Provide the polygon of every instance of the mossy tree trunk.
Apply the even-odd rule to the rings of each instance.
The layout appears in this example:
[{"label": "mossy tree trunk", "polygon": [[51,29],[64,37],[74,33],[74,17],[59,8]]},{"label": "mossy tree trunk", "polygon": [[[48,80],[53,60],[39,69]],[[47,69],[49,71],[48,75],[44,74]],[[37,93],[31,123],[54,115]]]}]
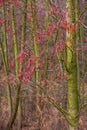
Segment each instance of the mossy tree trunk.
[{"label": "mossy tree trunk", "polygon": [[[48,76],[47,72],[48,68],[48,63],[49,65],[48,60],[49,50],[49,46],[50,38],[48,35],[47,37],[46,50],[46,58],[45,71],[45,76],[44,76],[47,80]],[[46,31],[48,29],[50,24],[49,11],[49,2],[50,1],[46,0]]]},{"label": "mossy tree trunk", "polygon": [[[4,32],[3,30],[4,43],[5,44],[1,45],[2,54],[2,58],[4,66],[5,75],[8,77],[9,73],[8,58],[8,49],[7,38],[6,25],[6,7],[5,2],[3,2],[3,6],[2,10],[4,18]],[[11,117],[12,109],[12,105],[11,92],[11,87],[10,89],[9,80],[8,83],[6,87],[7,93],[8,104],[9,110],[9,119]]]},{"label": "mossy tree trunk", "polygon": [[[67,0],[67,13],[66,18],[67,22],[68,30],[66,33],[67,45],[67,60],[68,76],[68,104],[69,120],[70,123],[69,128],[71,130],[77,130],[79,118],[79,101],[78,86],[78,74],[77,59],[76,48],[77,36],[77,32],[76,30],[77,26],[76,22],[77,18],[77,7],[76,9],[78,1],[78,0]],[[72,28],[74,28],[74,31],[72,31]]]},{"label": "mossy tree trunk", "polygon": [[[13,39],[14,53],[14,57],[15,67],[15,71],[16,79],[18,77],[19,69],[18,54],[18,44],[16,30],[16,23],[15,18],[14,7],[13,0],[10,0],[11,4],[10,6],[11,18],[12,29],[13,35]],[[12,114],[7,124],[7,126],[6,130],[10,130],[15,120],[17,113],[19,104],[20,92],[20,87],[18,86],[16,86],[15,97],[14,102],[13,106],[14,105],[13,109]]]}]

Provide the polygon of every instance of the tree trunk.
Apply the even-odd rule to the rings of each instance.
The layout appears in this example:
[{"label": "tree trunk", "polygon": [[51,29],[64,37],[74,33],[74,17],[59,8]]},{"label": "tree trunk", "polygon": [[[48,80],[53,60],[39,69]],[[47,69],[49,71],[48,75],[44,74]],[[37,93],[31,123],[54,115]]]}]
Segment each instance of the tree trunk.
[{"label": "tree trunk", "polygon": [[[6,25],[6,7],[4,6],[6,6],[4,2],[3,3],[3,9],[2,10],[4,18],[4,28],[2,29],[4,29],[3,33],[4,39],[4,45],[1,45],[4,47],[1,47],[2,52],[2,56],[4,67],[4,71],[6,76],[8,77],[9,73],[8,59],[8,48],[7,37],[7,33],[6,28],[7,30]],[[6,87],[7,95],[8,102],[9,114],[9,119],[11,117],[12,109],[12,103],[11,92],[11,88],[9,84],[9,80],[8,83]]]},{"label": "tree trunk", "polygon": [[[77,8],[76,7],[78,0],[67,0],[67,13],[66,18],[67,22],[68,30],[66,33],[66,37],[67,41],[66,46],[67,44],[67,60],[68,76],[68,104],[69,120],[70,123],[69,128],[71,130],[77,130],[79,118],[79,102],[78,87],[78,74],[77,59],[76,49],[77,35],[76,27],[77,27],[76,23],[77,17],[77,10],[76,12]],[[73,33],[72,28],[74,28],[74,32]]]}]

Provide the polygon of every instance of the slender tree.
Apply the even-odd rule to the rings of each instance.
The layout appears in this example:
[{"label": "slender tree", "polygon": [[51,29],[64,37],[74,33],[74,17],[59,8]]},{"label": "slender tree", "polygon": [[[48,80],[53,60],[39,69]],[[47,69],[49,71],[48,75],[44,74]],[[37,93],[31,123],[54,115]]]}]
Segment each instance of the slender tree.
[{"label": "slender tree", "polygon": [[[67,60],[68,76],[68,106],[69,118],[69,122],[71,123],[69,128],[71,129],[69,130],[77,130],[79,118],[79,102],[78,87],[78,75],[77,60],[76,48],[77,36],[76,28],[77,28],[76,22],[77,18],[77,8],[78,0],[67,0],[67,16],[66,14],[67,26],[71,25],[70,26],[67,31],[66,34],[67,44],[66,42],[67,46]],[[74,27],[74,33],[72,30],[71,26]],[[70,42],[71,41],[73,42]]]},{"label": "slender tree", "polygon": [[[45,72],[45,78],[49,77],[47,76],[48,64],[48,59],[49,49],[49,45],[50,37],[48,35],[47,37],[46,50],[46,59]],[[50,28],[49,27],[50,22],[49,13],[49,2],[50,1],[46,0],[46,29]]]},{"label": "slender tree", "polygon": [[[13,44],[14,48],[14,55],[15,69],[15,74],[17,78],[19,71],[18,53],[18,44],[16,30],[15,13],[14,15],[14,5],[13,0],[10,0],[11,4],[10,6],[11,18],[12,29],[13,35],[13,42],[14,46]],[[20,91],[20,87],[16,86],[17,90],[16,88],[15,95],[14,108],[12,114],[12,115],[9,120],[7,126],[7,128],[5,129],[10,130],[13,124],[17,114],[19,103]]]},{"label": "slender tree", "polygon": [[[3,33],[4,39],[4,43],[2,46],[1,44],[2,56],[4,66],[5,76],[7,76],[8,79],[9,71],[8,58],[8,49],[7,38],[6,25],[6,8],[4,0],[3,2],[3,6],[2,10],[4,18],[4,29]],[[8,83],[6,89],[7,87],[7,97],[8,101],[9,113],[9,118],[11,116],[12,110],[12,103],[11,94],[11,90],[9,82],[9,78],[8,81]]]},{"label": "slender tree", "polygon": [[[23,15],[23,19],[22,30],[22,34],[21,47],[21,54],[24,50],[26,39],[26,31],[27,17],[27,10],[28,0],[24,0],[24,8],[23,13],[24,11]],[[22,103],[21,105],[22,100],[21,97],[19,101],[18,114],[18,130],[22,129],[21,128],[22,114]],[[23,69],[23,65],[20,65],[20,69],[22,70]]]}]

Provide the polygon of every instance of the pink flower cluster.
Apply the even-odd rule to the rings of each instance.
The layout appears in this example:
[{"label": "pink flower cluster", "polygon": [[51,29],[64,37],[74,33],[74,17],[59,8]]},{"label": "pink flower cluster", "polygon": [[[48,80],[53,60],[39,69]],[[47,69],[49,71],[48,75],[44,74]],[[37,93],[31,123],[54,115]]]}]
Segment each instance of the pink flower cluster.
[{"label": "pink flower cluster", "polygon": [[36,63],[38,59],[35,55],[30,53],[29,55],[27,52],[23,52],[19,55],[18,59],[21,65],[21,69],[18,76],[19,80],[23,80],[24,83],[29,83],[29,82],[32,78],[35,72],[36,68]]}]

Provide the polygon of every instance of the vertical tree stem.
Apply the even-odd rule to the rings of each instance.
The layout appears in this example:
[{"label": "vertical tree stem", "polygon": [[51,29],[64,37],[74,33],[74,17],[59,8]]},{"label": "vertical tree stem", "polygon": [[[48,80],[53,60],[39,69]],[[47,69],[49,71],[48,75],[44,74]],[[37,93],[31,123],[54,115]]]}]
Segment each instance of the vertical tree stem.
[{"label": "vertical tree stem", "polygon": [[[4,18],[4,32],[3,30],[4,38],[4,49],[2,43],[1,45],[2,55],[4,67],[5,74],[7,77],[8,79],[9,71],[8,58],[8,50],[7,39],[6,26],[6,15],[5,4],[3,1],[3,9],[2,10]],[[11,89],[9,84],[9,80],[8,83],[6,87],[7,91],[8,107],[9,107],[9,118],[10,118],[12,111],[12,104],[11,93]]]},{"label": "vertical tree stem", "polygon": [[[46,50],[46,59],[45,72],[45,78],[49,77],[47,76],[48,74],[47,75],[48,65],[48,61],[49,49],[49,41],[50,39],[48,35],[47,37]],[[50,25],[49,21],[50,23],[49,16],[49,2],[50,1],[46,0],[46,29],[50,28],[49,27],[49,23]]]},{"label": "vertical tree stem", "polygon": [[[14,50],[14,56],[15,66],[15,70],[16,78],[18,76],[19,70],[19,63],[17,57],[18,59],[18,44],[16,30],[16,26],[14,13],[14,9],[13,0],[9,0],[11,1],[10,9],[11,15],[12,28],[13,36]],[[9,120],[7,126],[7,130],[10,130],[15,120],[17,114],[19,103],[19,99],[20,95],[19,97],[20,93],[20,87],[19,86],[15,86],[17,87],[15,94],[16,92],[15,98],[14,107],[11,118]]]},{"label": "vertical tree stem", "polygon": [[[69,48],[67,48],[67,66],[69,70],[68,77],[68,104],[69,118],[69,122],[71,122],[72,126],[71,125],[69,126],[70,130],[77,130],[79,117],[79,102],[78,87],[78,75],[77,62],[76,47],[77,36],[76,35],[76,31],[74,32],[71,31],[71,28],[69,28],[69,30],[67,32],[66,38],[67,38],[67,43],[66,43]],[[67,6],[68,10],[66,20],[67,18],[67,25],[70,24],[74,25],[76,29],[75,23],[76,21],[76,13],[78,12],[75,12],[76,1],[78,0],[67,0]],[[70,41],[68,39],[69,37],[72,41],[72,43],[70,43]],[[72,47],[73,53],[70,48],[71,48],[72,45]]]}]

